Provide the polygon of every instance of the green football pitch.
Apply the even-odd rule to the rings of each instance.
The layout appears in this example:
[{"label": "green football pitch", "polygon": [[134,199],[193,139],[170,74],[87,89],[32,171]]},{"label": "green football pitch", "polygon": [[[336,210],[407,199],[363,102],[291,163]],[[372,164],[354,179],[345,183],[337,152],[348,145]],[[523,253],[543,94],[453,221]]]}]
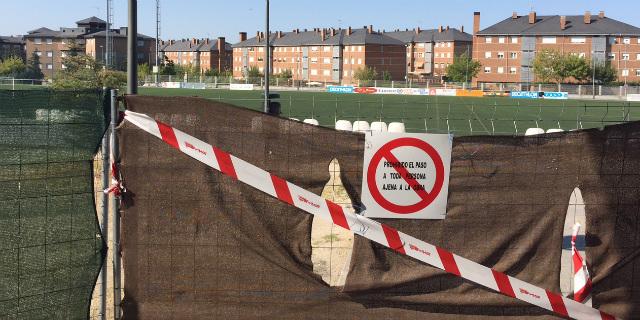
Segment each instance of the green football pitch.
[{"label": "green football pitch", "polygon": [[[466,135],[521,135],[529,128],[536,127],[545,129],[560,128],[566,130],[600,127],[626,121],[640,120],[640,103],[630,103],[622,101],[566,100],[542,100],[514,99],[502,97],[484,97],[478,98],[464,97],[422,96],[340,94],[321,92],[280,91],[282,117],[301,119],[317,119],[322,126],[333,127],[336,120],[364,121],[404,122],[408,132],[452,133],[457,136]],[[157,88],[140,88],[140,94],[162,96],[198,96],[256,110],[263,110],[262,91],[248,91],[175,89]]]}]

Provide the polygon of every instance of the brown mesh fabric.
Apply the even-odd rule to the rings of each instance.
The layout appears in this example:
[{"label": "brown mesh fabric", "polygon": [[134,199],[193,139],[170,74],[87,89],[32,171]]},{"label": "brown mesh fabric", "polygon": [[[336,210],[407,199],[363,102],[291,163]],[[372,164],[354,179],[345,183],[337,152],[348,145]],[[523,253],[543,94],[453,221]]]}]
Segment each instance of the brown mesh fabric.
[{"label": "brown mesh fabric", "polygon": [[[311,216],[224,175],[173,149],[156,138],[126,122],[120,129],[122,169],[129,192],[122,222],[125,287],[124,315],[129,319],[402,319],[553,318],[550,312],[505,297],[356,237],[350,270],[343,291],[327,287],[312,271],[310,238]],[[562,230],[570,194],[575,186],[582,188],[587,206],[588,253],[596,283],[595,305],[618,316],[630,318],[638,313],[639,264],[633,255],[638,249],[638,155],[639,124],[626,124],[599,131],[595,130],[540,137],[469,137],[454,140],[447,220],[439,221],[384,220],[404,232],[521,279],[558,292]],[[144,113],[318,194],[329,179],[327,167],[333,157],[340,162],[343,182],[353,199],[359,199],[364,135],[311,126],[204,99],[130,96],[126,100],[128,110]]]}]

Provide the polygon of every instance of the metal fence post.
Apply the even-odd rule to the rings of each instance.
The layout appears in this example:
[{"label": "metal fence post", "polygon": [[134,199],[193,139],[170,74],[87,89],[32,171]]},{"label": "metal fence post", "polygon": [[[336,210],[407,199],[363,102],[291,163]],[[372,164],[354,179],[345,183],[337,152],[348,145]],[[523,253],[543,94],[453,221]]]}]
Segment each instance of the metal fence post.
[{"label": "metal fence post", "polygon": [[[106,190],[109,186],[109,170],[110,166],[109,159],[109,128],[107,128],[103,137],[101,150],[102,154],[102,190]],[[107,273],[107,260],[102,265],[100,278],[101,284],[101,295],[99,305],[100,319],[104,320],[106,319]],[[106,247],[106,252],[108,252],[108,219],[109,211],[108,205],[109,197],[107,193],[102,192],[102,198],[101,209],[102,219],[101,232],[103,237],[103,242]]]},{"label": "metal fence post", "polygon": [[[120,245],[119,241],[120,237],[120,226],[119,197],[114,193],[111,198],[111,207],[113,211],[113,221],[112,236],[113,246],[112,250],[113,262],[114,302],[114,319],[116,320],[120,319],[121,315],[120,305],[121,301],[121,276]],[[117,90],[111,90],[111,122],[110,126],[111,130],[111,139],[110,143],[112,162],[117,164],[119,160],[119,156],[118,143],[116,135],[116,128],[119,116],[117,98]]]}]

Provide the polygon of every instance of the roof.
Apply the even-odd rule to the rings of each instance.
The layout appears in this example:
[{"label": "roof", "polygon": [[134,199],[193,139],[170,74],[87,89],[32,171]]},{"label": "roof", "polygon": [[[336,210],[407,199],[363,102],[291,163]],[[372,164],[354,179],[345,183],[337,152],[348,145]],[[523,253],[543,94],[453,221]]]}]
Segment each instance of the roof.
[{"label": "roof", "polygon": [[[326,30],[324,42],[321,38],[321,31],[281,32],[282,36],[278,38],[278,33],[270,33],[270,45],[275,47],[282,46],[320,45],[356,45],[371,44],[394,45],[404,45],[405,43],[397,39],[391,37],[386,33],[372,32],[370,34],[366,28],[360,29],[352,29],[352,32],[349,36],[346,29],[339,29],[335,30],[335,35],[331,37],[331,30]],[[258,41],[257,37],[254,37],[233,45],[232,47],[251,47],[264,45],[264,40]]]},{"label": "roof", "polygon": [[[218,51],[218,40],[210,40],[208,44],[205,40],[199,40],[199,43],[195,44],[190,40],[183,40],[185,39],[176,41],[172,44],[170,43],[166,43],[161,46],[161,51],[170,52],[195,52],[214,51]],[[225,50],[232,50],[231,44],[225,42]]]},{"label": "roof", "polygon": [[[120,29],[112,29],[110,35],[115,38],[125,38],[128,36],[124,33],[122,33]],[[106,37],[106,30],[102,31],[101,31],[84,35],[84,38]],[[142,34],[138,33],[137,37],[141,39],[155,39],[155,38]]]},{"label": "roof", "polygon": [[584,15],[578,15],[566,16],[566,27],[563,31],[560,27],[560,22],[561,16],[557,15],[541,16],[537,16],[535,24],[528,24],[528,16],[519,16],[514,19],[510,17],[476,33],[479,35],[580,35],[640,35],[640,28],[619,21],[608,17],[600,17],[597,15],[591,15],[591,23],[588,24],[584,23]]},{"label": "roof", "polygon": [[23,38],[22,37],[8,36],[0,36],[0,43],[19,44],[24,44],[25,42]]},{"label": "roof", "polygon": [[453,42],[457,41],[464,42],[472,42],[473,38],[471,34],[466,33],[454,28],[449,28],[451,29],[441,31],[440,33],[438,29],[421,30],[417,34],[415,30],[386,32],[385,34],[401,41],[407,44],[408,43],[445,42]]},{"label": "roof", "polygon": [[103,20],[94,16],[75,22],[79,25],[82,24],[88,24],[93,23],[106,24],[106,21]]}]

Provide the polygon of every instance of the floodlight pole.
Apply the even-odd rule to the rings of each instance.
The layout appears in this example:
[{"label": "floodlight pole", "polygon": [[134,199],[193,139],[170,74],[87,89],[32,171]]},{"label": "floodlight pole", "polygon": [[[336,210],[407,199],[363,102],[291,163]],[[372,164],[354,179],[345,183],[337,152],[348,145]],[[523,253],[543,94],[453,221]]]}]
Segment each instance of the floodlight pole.
[{"label": "floodlight pole", "polygon": [[127,94],[137,94],[137,23],[137,0],[128,0],[128,18],[127,41]]},{"label": "floodlight pole", "polygon": [[269,112],[269,101],[270,103],[269,94],[270,67],[270,62],[271,56],[270,51],[269,16],[269,0],[266,0],[266,13],[265,36],[266,39],[265,44],[265,58],[264,79],[265,83],[264,90],[264,112],[267,113]]}]

